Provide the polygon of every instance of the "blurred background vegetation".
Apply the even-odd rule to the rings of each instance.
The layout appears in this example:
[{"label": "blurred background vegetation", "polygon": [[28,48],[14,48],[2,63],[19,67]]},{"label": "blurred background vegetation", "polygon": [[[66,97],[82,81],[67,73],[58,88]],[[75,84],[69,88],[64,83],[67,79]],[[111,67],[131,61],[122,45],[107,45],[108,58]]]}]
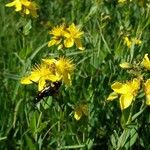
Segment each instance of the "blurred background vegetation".
[{"label": "blurred background vegetation", "polygon": [[[145,110],[129,127],[124,127],[121,122],[121,112],[118,101],[108,103],[106,100],[111,90],[110,85],[117,80],[122,81],[130,79],[130,75],[119,67],[120,63],[126,61],[130,62],[141,61],[145,53],[150,53],[150,49],[149,45],[150,41],[150,2],[147,0],[136,0],[121,2],[113,0],[35,0],[39,6],[38,13],[39,17],[35,19],[29,16],[24,16],[14,11],[14,8],[8,8],[4,6],[11,1],[1,0],[0,5],[0,73],[0,137],[0,149],[29,149],[31,150],[38,149],[95,149],[99,148],[104,149],[150,149],[150,145],[149,141],[150,137],[150,109],[148,106]],[[72,82],[72,86],[68,87],[62,86],[58,96],[45,98],[48,104],[43,101],[38,106],[34,106],[34,99],[37,93],[36,85],[31,85],[25,86],[20,84],[20,79],[26,72],[30,70],[32,65],[40,62],[42,58],[56,58],[60,55],[55,47],[47,47],[47,43],[50,39],[48,32],[55,26],[63,22],[69,24],[74,23],[81,26],[84,32],[84,36],[82,40],[85,50],[80,52],[76,47],[65,50],[65,55],[73,60],[76,65]],[[81,103],[87,103],[89,111],[88,116],[84,116],[77,122],[73,116],[74,108]],[[124,36],[138,38],[142,41],[141,45],[133,44],[130,49],[124,42]],[[121,136],[123,132],[127,132]]]}]

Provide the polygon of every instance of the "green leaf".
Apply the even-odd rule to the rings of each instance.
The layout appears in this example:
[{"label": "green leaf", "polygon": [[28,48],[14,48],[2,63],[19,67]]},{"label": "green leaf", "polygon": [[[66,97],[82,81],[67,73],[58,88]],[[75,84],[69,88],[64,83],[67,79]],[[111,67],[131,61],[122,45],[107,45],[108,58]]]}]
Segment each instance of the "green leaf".
[{"label": "green leaf", "polygon": [[30,128],[33,134],[34,133],[35,133],[37,126],[37,117],[39,116],[37,112],[34,112],[31,117],[30,120]]},{"label": "green leaf", "polygon": [[32,27],[31,20],[29,20],[26,25],[25,25],[23,29],[23,33],[24,35],[28,35],[29,34]]},{"label": "green leaf", "polygon": [[42,123],[40,123],[39,128],[36,129],[35,133],[39,133],[46,128],[49,122],[50,121],[46,121]]},{"label": "green leaf", "polygon": [[138,128],[131,128],[133,129],[129,129],[128,132],[129,136],[127,140],[127,143],[125,145],[126,149],[127,149],[131,148],[136,141],[138,136],[137,129]]},{"label": "green leaf", "polygon": [[52,97],[50,95],[48,98],[44,99],[41,103],[42,107],[43,105],[44,110],[49,109],[52,103]]},{"label": "green leaf", "polygon": [[28,149],[31,150],[36,150],[35,144],[32,140],[28,135],[25,135],[25,137]]},{"label": "green leaf", "polygon": [[115,129],[114,132],[111,136],[110,139],[112,145],[114,149],[116,148],[118,139],[118,135]]},{"label": "green leaf", "polygon": [[134,127],[134,128],[125,129],[120,137],[118,141],[117,148],[118,150],[123,148],[127,149],[131,148],[136,141],[137,137],[138,137],[137,128],[138,127]]}]

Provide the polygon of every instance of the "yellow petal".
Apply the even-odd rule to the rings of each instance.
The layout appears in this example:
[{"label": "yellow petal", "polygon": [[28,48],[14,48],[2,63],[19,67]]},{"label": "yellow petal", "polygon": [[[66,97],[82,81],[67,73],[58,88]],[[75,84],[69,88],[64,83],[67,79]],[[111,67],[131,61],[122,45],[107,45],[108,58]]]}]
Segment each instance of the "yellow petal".
[{"label": "yellow petal", "polygon": [[25,7],[29,7],[32,3],[27,0],[23,0],[21,1],[22,5],[24,5]]},{"label": "yellow petal", "polygon": [[141,45],[142,41],[139,39],[135,39],[135,44],[140,45]]},{"label": "yellow petal", "polygon": [[40,80],[40,75],[39,74],[35,72],[31,72],[31,75],[28,76],[21,79],[21,84],[32,84],[34,82],[38,82],[39,78]]},{"label": "yellow petal", "polygon": [[144,84],[144,86],[145,94],[148,95],[150,94],[150,79],[148,79]]},{"label": "yellow petal", "polygon": [[70,37],[74,38],[75,39],[80,38],[83,33],[84,35],[84,32],[81,32],[79,27],[77,25],[76,27],[74,23],[72,23],[67,29],[70,35]]},{"label": "yellow petal", "polygon": [[134,78],[131,84],[131,86],[132,90],[137,91],[139,88],[140,90],[140,81],[142,80],[135,78]]},{"label": "yellow petal", "polygon": [[43,90],[43,89],[46,85],[47,80],[48,81],[53,82],[60,81],[62,77],[58,75],[55,75],[49,74],[44,76],[43,76],[39,79],[38,88],[39,91]]},{"label": "yellow petal", "polygon": [[69,38],[71,37],[71,34],[69,32],[65,31],[62,32],[62,33],[64,37]]},{"label": "yellow petal", "polygon": [[62,76],[63,80],[66,85],[71,86],[71,75],[68,73],[64,73]]},{"label": "yellow petal", "polygon": [[48,42],[48,47],[50,47],[56,44],[56,40],[53,39]]},{"label": "yellow petal", "polygon": [[23,3],[22,1],[22,3],[29,11],[28,15],[30,13],[33,17],[37,18],[38,17],[37,12],[38,7],[36,3],[34,2],[26,1]]},{"label": "yellow petal", "polygon": [[55,63],[56,61],[56,59],[42,59],[42,61],[48,65],[51,65]]},{"label": "yellow petal", "polygon": [[23,12],[27,15],[31,13],[30,12],[29,9],[25,9],[25,12]]},{"label": "yellow petal", "polygon": [[118,98],[118,94],[114,92],[110,93],[110,94],[107,99],[107,100],[111,101],[117,98]]},{"label": "yellow petal", "polygon": [[75,39],[75,43],[78,49],[82,50],[86,49],[82,46],[81,41],[80,39],[79,39]]},{"label": "yellow petal", "polygon": [[46,85],[46,81],[44,77],[41,77],[38,84],[38,91],[42,91],[45,87]]},{"label": "yellow petal", "polygon": [[115,92],[119,94],[126,94],[128,89],[127,85],[119,82],[115,82],[111,87],[114,91]]},{"label": "yellow petal", "polygon": [[15,11],[21,11],[22,9],[22,5],[20,1],[18,1],[17,3],[16,1],[16,6],[14,7],[16,7]]},{"label": "yellow petal", "polygon": [[126,95],[121,95],[120,100],[120,104],[121,110],[125,109],[131,105],[133,99],[133,95],[131,94],[124,94]]},{"label": "yellow petal", "polygon": [[64,41],[64,46],[67,48],[69,48],[73,46],[74,44],[74,39],[72,38],[66,38]]},{"label": "yellow petal", "polygon": [[74,117],[77,121],[81,119],[82,115],[82,110],[78,109],[75,109],[74,113]]},{"label": "yellow petal", "polygon": [[71,73],[73,72],[74,68],[74,63],[73,65],[72,60],[65,58],[64,59],[63,57],[59,59],[55,64],[56,64],[57,72],[60,76],[61,75],[63,80],[66,84],[71,85]]},{"label": "yellow petal", "polygon": [[60,44],[57,49],[59,49],[57,50],[63,49],[63,44]]},{"label": "yellow petal", "polygon": [[5,5],[7,7],[11,7],[16,5],[16,1],[14,1]]},{"label": "yellow petal", "polygon": [[62,36],[64,32],[65,24],[62,24],[62,25],[54,27],[49,33],[50,34],[54,35],[54,37],[61,37]]},{"label": "yellow petal", "polygon": [[150,105],[150,94],[146,95],[146,103],[149,107]]},{"label": "yellow petal", "polygon": [[30,80],[36,82],[40,79],[41,75],[37,72],[33,72],[35,71],[31,72],[31,75],[29,76]]},{"label": "yellow petal", "polygon": [[56,75],[47,75],[45,78],[45,79],[53,82],[60,81],[62,78],[63,77],[58,75],[58,74]]},{"label": "yellow petal", "polygon": [[88,105],[87,104],[83,104],[79,107],[81,107],[82,111],[84,114],[84,115],[88,116]]},{"label": "yellow petal", "polygon": [[62,39],[60,38],[53,37],[52,40],[49,41],[48,46],[49,47],[54,46],[52,45],[57,45],[61,43]]},{"label": "yellow petal", "polygon": [[129,39],[128,37],[124,37],[124,44],[126,44],[128,48],[131,48],[132,43]]},{"label": "yellow petal", "polygon": [[148,70],[150,70],[150,61],[148,57],[148,53],[147,55],[146,53],[141,64]]},{"label": "yellow petal", "polygon": [[132,68],[132,64],[125,62],[123,64],[122,62],[119,66],[124,69],[128,69]]},{"label": "yellow petal", "polygon": [[20,84],[32,84],[33,83],[30,79],[30,77],[24,77],[26,78],[22,78],[20,82],[22,83]]}]

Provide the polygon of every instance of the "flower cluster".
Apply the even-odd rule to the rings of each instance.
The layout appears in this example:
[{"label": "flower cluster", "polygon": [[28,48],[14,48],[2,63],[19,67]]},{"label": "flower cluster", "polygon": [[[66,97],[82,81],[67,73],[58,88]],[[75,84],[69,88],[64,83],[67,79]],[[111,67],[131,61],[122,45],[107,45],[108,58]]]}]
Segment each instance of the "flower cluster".
[{"label": "flower cluster", "polygon": [[37,4],[34,2],[32,2],[28,0],[14,0],[13,2],[6,4],[6,7],[13,7],[14,6],[15,7],[15,11],[19,12],[20,11],[27,15],[31,14],[31,16],[36,17],[34,18],[38,17],[37,12],[37,8],[38,10]]},{"label": "flower cluster", "polygon": [[73,23],[68,27],[67,28],[65,24],[63,24],[59,26],[54,27],[49,33],[51,36],[52,34],[52,39],[49,41],[48,46],[49,47],[54,46],[52,45],[57,45],[59,50],[60,49],[61,49],[65,47],[65,48],[69,48],[73,46],[74,44],[76,45],[78,49],[83,50],[84,50],[84,46],[83,48],[81,41],[81,36],[85,33],[81,31],[80,32],[80,28],[74,25],[76,24]]},{"label": "flower cluster", "polygon": [[38,91],[39,91],[43,90],[46,85],[47,81],[54,82],[58,81],[62,81],[67,84],[70,85],[71,83],[71,75],[74,69],[74,65],[70,59],[64,58],[62,57],[57,60],[55,59],[43,59],[41,64],[39,65],[35,65],[32,70],[30,74],[30,75],[27,76],[22,78],[21,81],[22,84],[31,84],[35,82],[38,83]]},{"label": "flower cluster", "polygon": [[[135,99],[136,95],[137,97],[138,91],[142,88],[140,87],[144,87],[144,89],[143,89],[145,93],[146,99],[146,104],[150,106],[150,79],[147,79],[144,83],[143,75],[140,76],[130,81],[125,82],[127,83],[115,82],[115,83],[111,85],[111,87],[114,92],[113,92],[108,96],[107,100],[111,100],[109,101],[116,99],[120,94],[119,102],[120,100],[120,106],[121,110],[128,108]],[[142,67],[141,70],[143,67],[147,70],[150,70],[150,61],[148,57],[148,53],[147,55],[146,53],[141,63],[138,64],[140,64],[139,68]],[[133,68],[134,69],[132,64],[126,62],[119,65],[125,69],[129,69]],[[144,86],[139,86],[142,84]]]},{"label": "flower cluster", "polygon": [[[56,59],[42,59],[42,61],[40,64],[36,64],[27,75],[21,78],[21,84],[30,84],[34,83],[38,84],[38,91],[36,99],[36,102],[39,102],[39,100],[45,97],[55,95],[56,92],[58,92],[58,89],[62,84],[63,83],[67,85],[71,85],[71,76],[75,67],[71,60],[64,56]],[[85,32],[81,31],[79,26],[77,26],[73,23],[68,26],[66,24],[62,24],[53,28],[49,33],[51,35],[51,39],[48,43],[48,47],[55,46],[53,45],[58,46],[58,50],[60,49],[69,48],[73,47],[75,45],[80,50],[84,50],[84,46],[83,48],[81,41],[81,38],[84,33]],[[26,15],[30,15],[34,17],[38,17],[37,12],[38,7],[36,3],[31,0],[14,0],[4,6],[9,7],[15,7],[15,12],[20,12]],[[76,120],[80,120],[83,115],[87,116],[88,108],[86,104],[84,104],[80,103],[77,107],[73,107],[74,109],[74,117]],[[62,52],[61,55],[62,56]]]},{"label": "flower cluster", "polygon": [[148,57],[148,53],[147,55],[146,53],[143,59],[140,63],[136,63],[135,65],[130,63],[126,62],[121,63],[119,66],[124,69],[135,69],[133,68],[138,67],[140,71],[140,68],[142,71],[143,68],[147,70],[150,70],[150,61]]}]

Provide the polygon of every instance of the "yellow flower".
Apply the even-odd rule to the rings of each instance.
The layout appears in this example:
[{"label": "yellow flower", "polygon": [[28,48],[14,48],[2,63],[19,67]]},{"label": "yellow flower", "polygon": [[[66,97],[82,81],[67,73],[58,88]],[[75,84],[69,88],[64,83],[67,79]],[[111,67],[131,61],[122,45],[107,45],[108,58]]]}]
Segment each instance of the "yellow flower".
[{"label": "yellow flower", "polygon": [[124,36],[124,45],[127,45],[128,48],[132,48],[131,47],[133,43],[136,45],[141,45],[142,41],[140,39],[134,38],[130,39],[126,36],[125,38]]},{"label": "yellow flower", "polygon": [[128,37],[124,37],[124,44],[127,45],[128,48],[131,48],[132,43],[129,39]]},{"label": "yellow flower", "polygon": [[23,77],[21,80],[21,84],[32,84],[34,82],[38,83],[38,90],[41,91],[45,86],[47,81],[51,81],[53,82],[60,81],[61,79],[61,77],[57,74],[55,74],[55,73],[51,67],[45,63],[40,64],[42,65],[36,65],[32,70],[30,75],[26,77]]},{"label": "yellow flower", "polygon": [[75,43],[77,47],[81,50],[84,50],[84,48],[81,43],[81,40],[80,39],[83,34],[78,27],[73,24],[75,23],[72,23],[68,28],[63,24],[59,26],[54,27],[49,33],[49,34],[53,35],[51,40],[49,41],[48,46],[49,47],[53,46],[54,45],[58,45],[58,49],[60,49],[64,47],[69,48],[73,46],[74,44]]},{"label": "yellow flower", "polygon": [[49,41],[48,46],[49,47],[53,46],[54,45],[59,45],[60,48],[64,47],[63,46],[61,43],[63,38],[63,34],[65,27],[65,26],[63,23],[62,25],[54,27],[49,33],[49,34],[53,35],[52,39]]},{"label": "yellow flower", "polygon": [[15,11],[21,11],[22,9],[22,4],[20,0],[14,0],[14,1],[5,5],[6,7],[10,7],[15,6],[16,7]]},{"label": "yellow flower", "polygon": [[33,17],[38,17],[37,12],[37,6],[35,2],[32,2],[28,0],[14,0],[14,1],[5,5],[7,7],[13,7],[14,6],[15,7],[15,11],[23,11],[23,13],[25,13],[27,15],[31,14]]},{"label": "yellow flower", "polygon": [[80,38],[81,38],[81,37],[84,33],[85,32],[81,32],[79,28],[76,26],[75,25],[73,22],[66,30],[66,32],[65,30],[63,34],[65,38],[64,41],[64,46],[68,48],[72,47],[74,44],[75,43],[78,49],[79,48],[80,50],[84,50],[84,47],[82,46]]},{"label": "yellow flower", "polygon": [[[110,87],[114,90],[115,94],[116,93],[120,95],[119,101],[120,99],[120,104],[121,110],[125,109],[130,106],[132,102],[134,97],[136,96],[138,91],[140,87],[140,79],[135,78],[131,81],[127,81],[129,82],[122,84],[124,83],[116,82]],[[110,99],[109,97],[108,101]]]},{"label": "yellow flower", "polygon": [[145,82],[144,87],[144,88],[146,96],[146,104],[150,106],[150,79],[149,79]]},{"label": "yellow flower", "polygon": [[122,62],[119,66],[124,69],[128,69],[132,68],[132,64],[125,62],[123,64]]},{"label": "yellow flower", "polygon": [[146,53],[141,64],[148,70],[150,70],[150,61],[148,57],[148,53],[147,55]]},{"label": "yellow flower", "polygon": [[131,40],[134,42],[135,42],[136,45],[141,45],[142,41],[139,39],[136,38]]},{"label": "yellow flower", "polygon": [[30,75],[27,76],[22,78],[21,80],[21,84],[31,84],[35,82],[38,83],[38,89],[40,92],[43,88],[44,89],[48,82],[54,82],[62,80],[65,81],[63,82],[69,85],[71,84],[71,74],[74,68],[74,65],[70,59],[62,58],[61,58],[57,60],[55,59],[42,59],[42,63],[39,65],[37,65],[34,67],[33,68],[30,74]]},{"label": "yellow flower", "polygon": [[66,58],[63,58],[63,57],[59,59],[56,63],[56,67],[58,74],[62,76],[62,79],[66,84],[71,85],[71,75],[75,67],[71,60]]},{"label": "yellow flower", "polygon": [[88,114],[88,108],[87,104],[81,104],[75,108],[74,113],[74,117],[77,121],[80,120],[83,115],[87,116]]},{"label": "yellow flower", "polygon": [[55,75],[61,76],[61,77],[64,82],[65,83],[69,85],[71,85],[71,75],[75,67],[75,65],[71,62],[73,61],[67,58],[62,57],[57,60],[53,59],[42,59],[51,69],[52,72],[53,70],[53,75],[55,71]]},{"label": "yellow flower", "polygon": [[26,10],[25,8],[24,12],[26,15],[30,14],[34,17],[37,18],[38,16],[37,11],[38,7],[36,3],[34,2],[30,2],[30,5],[26,7]]}]

